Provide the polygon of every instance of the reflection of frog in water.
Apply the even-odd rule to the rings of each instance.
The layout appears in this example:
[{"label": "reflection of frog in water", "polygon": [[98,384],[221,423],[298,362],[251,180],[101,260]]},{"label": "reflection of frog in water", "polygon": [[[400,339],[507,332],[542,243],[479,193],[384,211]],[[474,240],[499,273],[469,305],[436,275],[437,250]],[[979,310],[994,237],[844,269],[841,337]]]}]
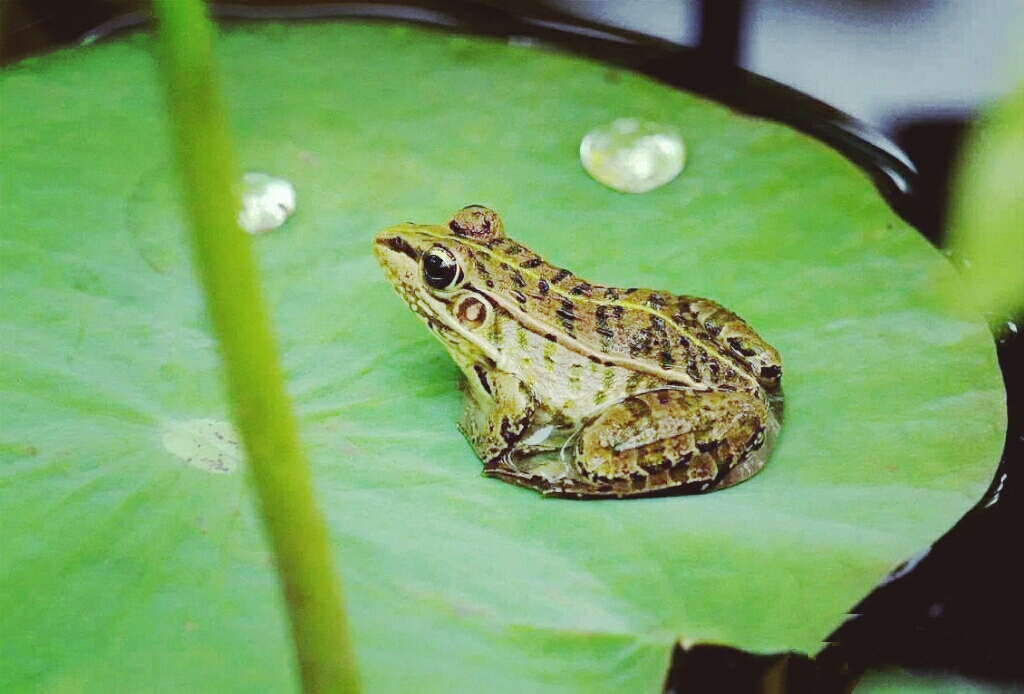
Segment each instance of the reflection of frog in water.
[{"label": "reflection of frog in water", "polygon": [[595,497],[633,496],[665,491],[688,493],[719,489],[745,480],[763,467],[779,426],[781,362],[777,352],[734,314],[710,300],[642,289],[619,289],[591,284],[547,262],[503,233],[502,220],[492,211],[475,205],[459,212],[444,226],[402,224],[378,233],[373,249],[390,283],[440,340],[466,376],[466,406],[458,425],[485,464],[485,473],[547,494]]}]

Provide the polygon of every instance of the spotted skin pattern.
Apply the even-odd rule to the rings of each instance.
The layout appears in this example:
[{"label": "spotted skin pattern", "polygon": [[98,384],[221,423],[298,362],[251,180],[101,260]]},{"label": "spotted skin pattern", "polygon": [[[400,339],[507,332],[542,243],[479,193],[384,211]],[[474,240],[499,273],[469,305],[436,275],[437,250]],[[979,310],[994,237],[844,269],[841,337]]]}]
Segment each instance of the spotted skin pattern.
[{"label": "spotted skin pattern", "polygon": [[621,497],[711,491],[743,481],[763,467],[781,422],[781,361],[777,352],[737,315],[708,299],[639,288],[620,289],[591,283],[549,263],[521,243],[505,235],[501,219],[492,210],[472,205],[453,216],[446,225],[398,225],[377,234],[374,250],[389,282],[448,350],[465,375],[466,407],[458,424],[484,463],[485,474],[551,495],[586,497]]}]

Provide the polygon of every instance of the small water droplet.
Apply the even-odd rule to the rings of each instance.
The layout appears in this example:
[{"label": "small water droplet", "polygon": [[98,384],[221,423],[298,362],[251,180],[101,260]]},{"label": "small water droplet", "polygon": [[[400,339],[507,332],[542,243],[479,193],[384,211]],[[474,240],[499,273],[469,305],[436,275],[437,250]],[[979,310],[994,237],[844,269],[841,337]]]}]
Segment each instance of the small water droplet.
[{"label": "small water droplet", "polygon": [[673,127],[634,118],[621,118],[593,129],[584,136],[580,146],[580,160],[586,171],[597,181],[619,192],[640,193],[650,191],[671,181],[682,171],[685,161],[685,146],[680,135]]},{"label": "small water droplet", "polygon": [[261,234],[281,227],[296,209],[296,192],[291,183],[285,179],[258,172],[248,172],[243,176],[241,201],[242,207],[238,215],[238,224],[250,234]]}]

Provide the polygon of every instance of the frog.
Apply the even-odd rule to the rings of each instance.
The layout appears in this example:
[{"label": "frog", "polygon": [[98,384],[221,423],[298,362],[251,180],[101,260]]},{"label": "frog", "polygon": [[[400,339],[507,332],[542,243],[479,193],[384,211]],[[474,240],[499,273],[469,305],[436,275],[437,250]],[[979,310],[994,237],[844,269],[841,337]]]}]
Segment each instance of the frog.
[{"label": "frog", "polygon": [[482,474],[550,496],[586,499],[641,497],[711,492],[731,487],[753,476],[764,467],[782,424],[782,363],[779,353],[733,312],[710,299],[641,288],[618,288],[592,283],[552,263],[505,233],[503,220],[493,209],[473,204],[455,213],[443,224],[402,223],[382,230],[373,239],[373,248],[386,280],[443,346],[460,369],[464,406],[456,424],[484,466]]}]

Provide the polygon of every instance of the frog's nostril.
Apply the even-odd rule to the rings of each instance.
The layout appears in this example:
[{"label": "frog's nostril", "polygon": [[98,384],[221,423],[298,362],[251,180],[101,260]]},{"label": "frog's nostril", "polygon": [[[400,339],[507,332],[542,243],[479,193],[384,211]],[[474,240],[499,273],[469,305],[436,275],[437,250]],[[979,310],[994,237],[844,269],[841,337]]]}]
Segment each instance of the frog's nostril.
[{"label": "frog's nostril", "polygon": [[400,236],[386,236],[384,237],[377,237],[376,242],[381,245],[385,246],[395,252],[403,254],[418,262],[421,254],[404,239]]}]

